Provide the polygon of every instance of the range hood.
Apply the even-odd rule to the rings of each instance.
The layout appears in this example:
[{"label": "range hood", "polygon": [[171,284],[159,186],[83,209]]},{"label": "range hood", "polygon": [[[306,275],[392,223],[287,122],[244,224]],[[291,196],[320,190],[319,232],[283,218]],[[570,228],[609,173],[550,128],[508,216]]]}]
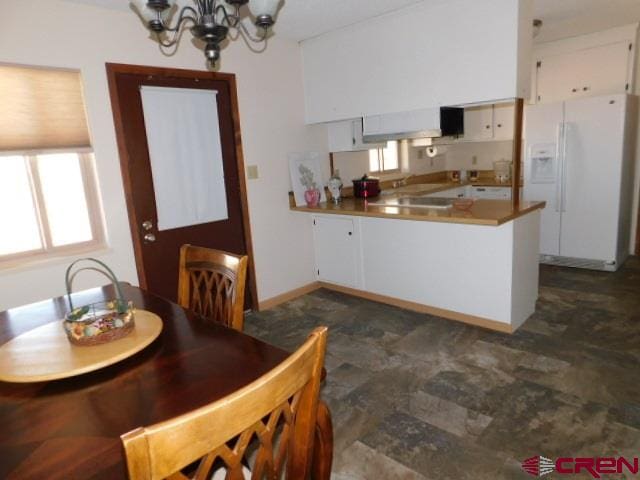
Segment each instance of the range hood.
[{"label": "range hood", "polygon": [[453,135],[462,135],[464,131],[464,112],[463,108],[443,107],[388,114],[363,117],[363,142],[368,143],[378,143],[393,140],[430,138]]}]

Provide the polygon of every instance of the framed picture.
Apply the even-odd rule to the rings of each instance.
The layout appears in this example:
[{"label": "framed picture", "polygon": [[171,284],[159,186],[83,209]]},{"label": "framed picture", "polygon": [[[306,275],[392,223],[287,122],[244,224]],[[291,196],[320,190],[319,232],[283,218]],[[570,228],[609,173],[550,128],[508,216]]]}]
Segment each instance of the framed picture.
[{"label": "framed picture", "polygon": [[288,155],[292,188],[293,190],[296,206],[306,206],[305,191],[317,189],[320,193],[319,202],[326,202],[326,196],[324,186],[324,180],[322,176],[321,157],[319,153],[313,152],[306,152],[304,153],[292,153]]}]

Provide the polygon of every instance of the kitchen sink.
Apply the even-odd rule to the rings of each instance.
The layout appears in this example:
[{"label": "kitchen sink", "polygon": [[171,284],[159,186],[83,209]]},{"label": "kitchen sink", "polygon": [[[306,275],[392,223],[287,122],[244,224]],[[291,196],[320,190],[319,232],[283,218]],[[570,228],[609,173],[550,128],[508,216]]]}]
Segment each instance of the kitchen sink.
[{"label": "kitchen sink", "polygon": [[407,207],[442,209],[447,209],[452,207],[454,199],[437,197],[411,196],[405,196],[403,197],[386,199],[375,202],[369,202],[369,205],[384,206]]}]

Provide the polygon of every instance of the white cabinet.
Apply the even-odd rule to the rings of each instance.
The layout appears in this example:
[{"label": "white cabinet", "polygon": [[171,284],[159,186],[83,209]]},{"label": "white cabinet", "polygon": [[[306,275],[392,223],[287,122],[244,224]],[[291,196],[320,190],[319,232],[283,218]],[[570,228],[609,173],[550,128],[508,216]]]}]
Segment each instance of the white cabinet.
[{"label": "white cabinet", "polygon": [[382,148],[386,145],[378,143],[364,143],[363,138],[363,127],[362,118],[358,119],[335,122],[327,124],[329,152],[342,152],[367,150],[375,148]]},{"label": "white cabinet", "polygon": [[471,189],[470,194],[471,198],[482,199],[511,200],[511,187],[495,187],[473,186]]},{"label": "white cabinet", "polygon": [[470,107],[464,109],[464,141],[476,141],[489,140],[493,138],[493,105],[486,105],[482,106]]},{"label": "white cabinet", "polygon": [[[529,51],[532,46],[530,0],[457,0],[453,1],[401,2],[413,5],[308,39],[301,42],[306,116],[306,124],[316,123],[446,105],[459,105],[472,99],[476,102],[528,96],[531,75],[522,75],[529,70]],[[390,2],[365,1],[361,4],[385,5]],[[355,2],[341,2],[347,5]]]},{"label": "white cabinet", "polygon": [[495,104],[493,107],[493,139],[497,141],[508,140],[512,140],[514,132],[515,108],[514,104],[511,103],[507,104]]},{"label": "white cabinet", "polygon": [[459,140],[454,140],[454,142],[503,141],[513,140],[515,107],[513,103],[502,103],[500,104],[469,107],[464,109],[464,136]]},{"label": "white cabinet", "polygon": [[628,93],[628,83],[633,62],[632,55],[632,45],[625,40],[614,43],[562,54],[546,56],[537,61],[536,77],[537,103],[550,103],[587,96],[594,96],[615,93]]},{"label": "white cabinet", "polygon": [[359,226],[358,221],[352,217],[347,217],[332,215],[326,216],[313,216],[313,224],[316,266],[316,273],[318,280],[355,288],[359,286],[359,267],[360,263]]}]

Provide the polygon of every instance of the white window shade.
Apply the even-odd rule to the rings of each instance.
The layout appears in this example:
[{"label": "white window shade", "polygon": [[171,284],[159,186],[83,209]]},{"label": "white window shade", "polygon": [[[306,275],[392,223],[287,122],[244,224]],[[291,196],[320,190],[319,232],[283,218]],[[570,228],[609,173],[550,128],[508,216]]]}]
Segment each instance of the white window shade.
[{"label": "white window shade", "polygon": [[76,71],[16,66],[0,65],[0,151],[21,151],[59,149],[78,149],[91,147],[83,98],[80,73]]},{"label": "white window shade", "polygon": [[157,226],[159,231],[185,227],[206,223],[226,220],[228,215],[222,151],[218,117],[217,92],[212,90],[142,86],[141,92],[157,212]]}]

